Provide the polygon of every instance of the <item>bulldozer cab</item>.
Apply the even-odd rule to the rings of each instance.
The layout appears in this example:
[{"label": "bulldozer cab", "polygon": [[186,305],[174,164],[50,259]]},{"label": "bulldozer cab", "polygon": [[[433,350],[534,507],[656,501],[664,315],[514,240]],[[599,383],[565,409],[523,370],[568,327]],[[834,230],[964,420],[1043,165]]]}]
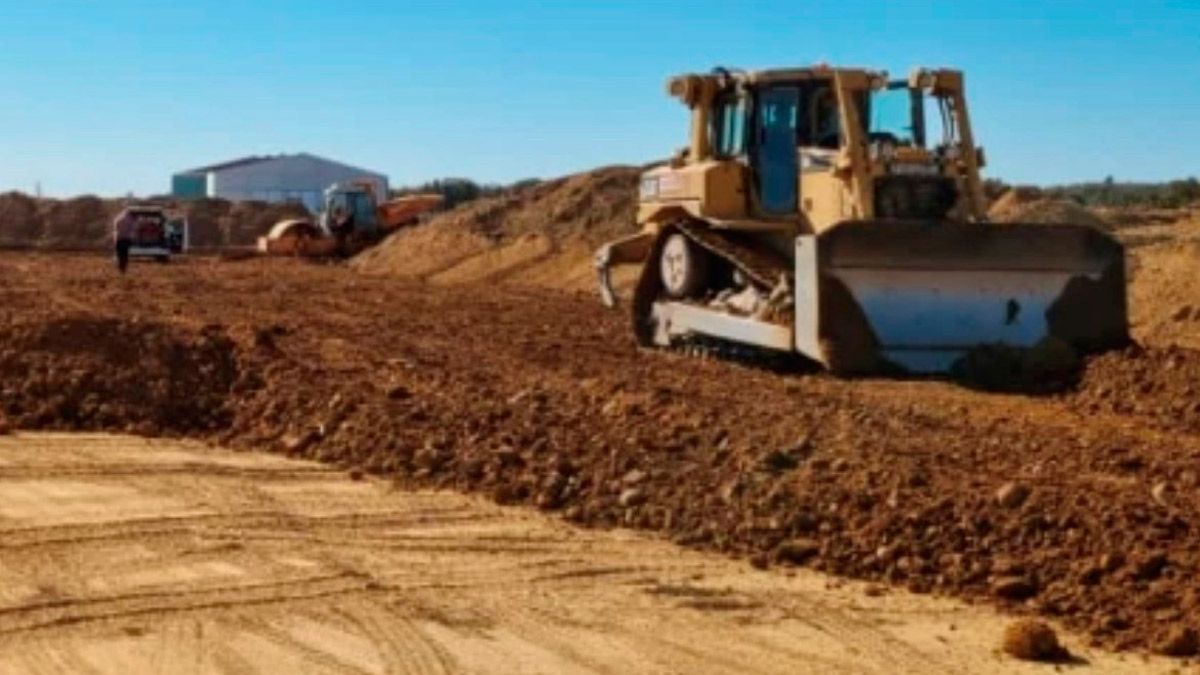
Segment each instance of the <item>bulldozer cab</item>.
[{"label": "bulldozer cab", "polygon": [[[983,220],[983,205],[979,195],[980,154],[962,132],[969,132],[961,98],[961,78],[953,71],[916,71],[909,79],[889,80],[884,72],[819,70],[714,79],[711,107],[699,101],[692,114],[707,119],[708,143],[690,149],[690,159],[703,161],[706,152],[717,161],[740,161],[748,170],[748,215],[766,218],[794,218],[798,215],[818,230],[848,218],[940,218],[952,216],[959,220]],[[851,195],[837,194],[829,178],[837,178],[849,186]],[[904,174],[903,186],[888,185],[888,176]],[[921,175],[929,179],[909,190]],[[840,201],[843,208],[831,209],[831,201]]]}]

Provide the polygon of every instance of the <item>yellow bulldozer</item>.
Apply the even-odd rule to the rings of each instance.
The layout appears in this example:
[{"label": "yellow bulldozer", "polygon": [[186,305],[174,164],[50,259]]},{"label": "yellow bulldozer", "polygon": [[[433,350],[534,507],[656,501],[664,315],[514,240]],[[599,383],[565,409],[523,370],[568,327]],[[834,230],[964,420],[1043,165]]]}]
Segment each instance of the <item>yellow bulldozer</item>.
[{"label": "yellow bulldozer", "polygon": [[837,373],[950,373],[982,350],[1095,352],[1124,345],[1128,340],[1123,246],[1098,229],[1073,225],[988,223],[980,173],[985,154],[974,143],[961,71],[917,68],[905,79],[890,79],[884,71],[820,66],[749,72],[719,68],[708,74],[686,74],[669,79],[667,92],[691,109],[690,144],[667,163],[649,170],[640,178],[637,234],[604,245],[596,254],[602,300],[611,307],[616,301],[609,268],[626,264],[642,265],[631,303],[634,336],[642,345],[674,348],[716,344],[757,353],[801,355]]}]

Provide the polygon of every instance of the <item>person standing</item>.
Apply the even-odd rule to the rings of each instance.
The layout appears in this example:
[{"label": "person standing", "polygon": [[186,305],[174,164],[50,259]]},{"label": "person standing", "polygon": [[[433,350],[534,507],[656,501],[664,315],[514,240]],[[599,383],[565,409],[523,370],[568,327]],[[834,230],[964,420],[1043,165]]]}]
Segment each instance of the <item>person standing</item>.
[{"label": "person standing", "polygon": [[129,209],[123,209],[114,220],[113,227],[114,247],[117,267],[121,275],[125,273],[128,265],[130,249],[132,245],[136,223],[135,219]]}]

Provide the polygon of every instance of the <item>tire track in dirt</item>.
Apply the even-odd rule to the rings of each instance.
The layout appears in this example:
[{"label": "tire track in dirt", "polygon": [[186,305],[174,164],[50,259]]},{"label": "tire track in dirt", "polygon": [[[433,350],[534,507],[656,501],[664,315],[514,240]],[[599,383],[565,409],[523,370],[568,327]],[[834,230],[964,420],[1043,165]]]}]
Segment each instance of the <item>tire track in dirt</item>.
[{"label": "tire track in dirt", "polygon": [[192,590],[170,590],[81,599],[67,599],[0,607],[0,636],[11,636],[42,630],[92,622],[119,620],[147,616],[159,617],[178,613],[248,607],[347,596],[372,590],[372,584],[355,574],[343,573],[322,577],[312,577],[255,585],[229,586]]},{"label": "tire track in dirt", "polygon": [[[1000,672],[1010,665],[985,656],[1004,620],[983,610],[920,596],[867,597],[854,587],[830,588],[826,579],[801,571],[789,577],[683,549],[628,532],[581,531],[529,511],[503,508],[451,493],[401,492],[377,480],[352,480],[341,472],[265,456],[228,453],[185,443],[114,437],[51,435],[0,437],[0,464],[14,471],[0,478],[0,493],[25,496],[1,503],[0,542],[19,536],[21,546],[0,547],[0,672],[163,672],[491,673],[530,670],[545,672],[851,673]],[[170,466],[247,464],[247,471],[200,470],[190,479],[157,472],[174,452],[189,454],[189,462]],[[127,517],[148,502],[179,514],[207,509],[208,515],[145,522]],[[72,458],[94,470],[87,476],[30,475],[40,467],[69,465]],[[927,628],[958,624],[954,642],[940,643]],[[92,512],[74,510],[75,498],[102,495]],[[141,453],[147,462],[145,473],[126,471]],[[1111,672],[1121,672],[1120,664],[1098,656]],[[42,490],[12,491],[34,480]],[[108,456],[119,471],[104,472]]]}]

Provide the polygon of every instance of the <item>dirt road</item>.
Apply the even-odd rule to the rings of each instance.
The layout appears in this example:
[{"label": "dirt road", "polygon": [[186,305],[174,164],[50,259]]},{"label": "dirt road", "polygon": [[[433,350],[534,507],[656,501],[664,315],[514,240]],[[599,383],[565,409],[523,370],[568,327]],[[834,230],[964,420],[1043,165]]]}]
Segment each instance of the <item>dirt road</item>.
[{"label": "dirt road", "polygon": [[1089,635],[1089,642],[1127,649],[1172,651],[1173,634],[1200,626],[1200,537],[1200,410],[1193,387],[1200,375],[1200,353],[1156,348],[1107,356],[1088,365],[1079,389],[1043,396],[985,394],[945,382],[844,381],[816,374],[780,374],[634,349],[624,315],[605,311],[590,295],[485,285],[442,287],[358,275],[344,268],[285,260],[227,262],[195,258],[167,266],[139,265],[119,279],[102,257],[0,254],[0,411],[23,429],[121,431],[202,439],[241,449],[264,449],[393,478],[409,487],[451,489],[557,513],[570,522],[601,528],[621,526],[658,532],[679,544],[788,569],[802,567],[919,592],[982,599],[1014,614],[1040,614]]},{"label": "dirt road", "polygon": [[[994,653],[1004,619],[987,610],[900,592],[869,598],[857,584],[829,588],[829,578],[810,572],[759,571],[721,557],[689,551],[637,533],[581,530],[540,514],[451,493],[394,489],[386,480],[359,480],[323,465],[259,454],[219,451],[196,443],[101,435],[35,434],[0,438],[0,673],[244,673],[319,672],[342,673],[864,673],[1041,672],[1045,668],[1018,663]],[[1094,672],[1153,672],[1166,664],[1081,651]]]}]

